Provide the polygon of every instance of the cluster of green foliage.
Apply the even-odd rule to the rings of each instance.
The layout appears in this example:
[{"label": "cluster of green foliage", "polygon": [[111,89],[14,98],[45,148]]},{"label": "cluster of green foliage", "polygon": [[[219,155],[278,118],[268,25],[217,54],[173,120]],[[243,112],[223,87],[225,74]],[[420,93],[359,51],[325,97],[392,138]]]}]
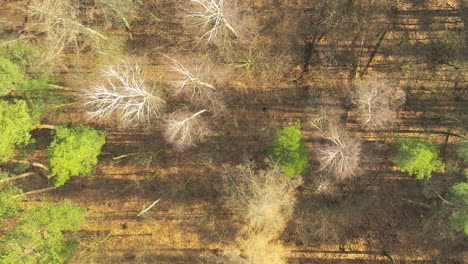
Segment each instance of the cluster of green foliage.
[{"label": "cluster of green foliage", "polygon": [[21,144],[26,144],[31,141],[30,132],[38,124],[38,120],[30,115],[29,109],[25,100],[16,100],[12,102],[4,101],[0,101],[0,134],[2,139],[0,142],[0,162],[6,162],[11,158],[14,149]]},{"label": "cluster of green foliage", "polygon": [[86,126],[80,126],[75,128],[57,127],[56,130],[56,135],[53,141],[47,150],[50,157],[50,163],[51,171],[47,177],[51,178],[55,177],[55,186],[61,186],[72,176],[89,176],[93,171],[98,161],[97,157],[100,153],[102,147],[105,143],[106,132],[93,129]]},{"label": "cluster of green foliage", "polygon": [[0,57],[0,96],[7,95],[10,91],[19,89],[17,88],[26,86],[27,80],[26,76],[22,72],[20,68],[5,57]]},{"label": "cluster of green foliage", "polygon": [[0,188],[0,220],[1,220],[6,217],[16,214],[20,205],[24,198],[24,196],[22,190],[13,185],[9,184],[3,184]]},{"label": "cluster of green foliage", "polygon": [[[8,182],[3,182],[5,183],[0,183],[0,221],[6,217],[16,214],[21,203],[24,197],[22,190],[16,187]],[[0,171],[0,180],[4,179],[9,177],[8,173]]]},{"label": "cluster of green foliage", "polygon": [[[465,164],[468,164],[468,141],[462,141],[456,144],[456,152],[459,158],[461,158],[465,163]],[[465,165],[464,172],[465,172],[465,176],[468,180],[468,169],[467,165]]]},{"label": "cluster of green foliage", "polygon": [[435,143],[419,138],[402,138],[395,144],[399,152],[393,157],[393,161],[399,166],[401,171],[407,172],[412,176],[416,176],[417,179],[431,178],[432,172],[438,170],[442,170],[446,167],[439,158],[439,151],[438,147]]},{"label": "cluster of green foliage", "polygon": [[26,72],[31,72],[32,68],[35,68],[39,61],[41,56],[41,51],[34,45],[30,43],[26,42],[16,42],[9,45],[3,46],[0,50],[0,56],[9,59],[13,63],[17,65]]},{"label": "cluster of green foliage", "polygon": [[452,189],[448,199],[455,207],[452,217],[452,222],[454,231],[463,232],[468,236],[468,183],[459,183],[451,187]]},{"label": "cluster of green foliage", "polygon": [[307,166],[308,162],[308,153],[304,142],[304,137],[300,131],[301,125],[298,120],[293,126],[285,127],[277,131],[276,138],[274,142],[273,151],[273,155],[275,159],[279,162],[280,169],[287,177],[291,177],[295,175],[303,172]]},{"label": "cluster of green foliage", "polygon": [[10,91],[27,92],[45,90],[50,80],[48,75],[33,69],[34,63],[35,65],[39,57],[39,50],[30,44],[18,43],[17,44],[5,47],[0,50],[0,95],[7,95]]},{"label": "cluster of green foliage", "polygon": [[80,227],[84,224],[86,214],[86,210],[71,202],[67,201],[61,204],[49,203],[39,207],[27,208],[19,218],[18,224],[7,232],[7,234],[0,239],[0,263],[9,264],[30,264],[34,263],[53,264],[59,264],[71,258],[73,250],[77,247],[78,243],[74,238],[64,236],[64,231],[78,231]]},{"label": "cluster of green foliage", "polygon": [[456,150],[458,157],[462,158],[464,161],[468,163],[468,141],[462,141],[456,144]]},{"label": "cluster of green foliage", "polygon": [[[8,217],[16,224],[12,229],[3,230],[0,239],[0,263],[10,264],[55,263],[63,263],[72,257],[72,253],[78,244],[77,240],[65,234],[78,230],[85,220],[86,210],[70,202],[65,202],[61,204],[49,203],[24,210],[20,210],[21,204],[25,197],[23,191],[14,185],[6,172],[0,171],[0,221]],[[8,162],[14,154],[15,149],[22,150],[31,148],[33,140],[30,133],[39,123],[45,105],[52,102],[48,85],[50,81],[49,77],[34,68],[34,62],[38,56],[37,49],[31,45],[20,44],[0,48],[0,138],[0,163]],[[105,142],[106,133],[86,127],[68,128],[58,127],[56,131],[56,136],[46,153],[50,154],[51,173],[47,176],[56,178],[55,186],[62,186],[71,176],[80,175],[89,175],[97,163],[97,156]],[[30,163],[22,162],[12,171],[19,172],[27,171],[30,167]]]}]

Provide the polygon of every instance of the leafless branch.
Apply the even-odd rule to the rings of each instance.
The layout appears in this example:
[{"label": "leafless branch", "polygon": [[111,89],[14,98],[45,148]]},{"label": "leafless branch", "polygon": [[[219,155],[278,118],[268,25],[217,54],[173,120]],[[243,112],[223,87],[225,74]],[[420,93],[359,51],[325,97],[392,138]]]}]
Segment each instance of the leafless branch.
[{"label": "leafless branch", "polygon": [[[222,112],[225,108],[223,100],[221,99],[220,92],[214,85],[214,80],[222,81],[225,76],[224,76],[223,72],[218,69],[213,70],[209,67],[204,66],[203,64],[195,65],[188,63],[182,63],[181,61],[168,56],[169,55],[164,55],[170,62],[169,66],[174,74],[174,80],[172,84],[175,88],[176,94],[185,98],[195,105],[209,108],[210,112],[215,113]],[[213,74],[218,75],[222,75],[214,77]]]},{"label": "leafless branch", "polygon": [[402,105],[404,104],[406,99],[404,91],[397,86],[393,84],[387,79],[382,76],[377,75],[373,76],[369,76],[357,82],[355,86],[355,91],[353,95],[353,102],[357,105],[358,111],[364,114],[364,118],[362,122],[367,128],[380,128],[386,125],[392,124],[397,121],[397,112]]},{"label": "leafless branch", "polygon": [[46,36],[47,54],[44,55],[44,62],[53,64],[56,59],[70,43],[77,47],[79,42],[94,43],[100,40],[108,40],[108,38],[98,31],[86,25],[81,21],[83,16],[79,5],[76,1],[64,0],[31,0],[26,9],[22,9],[28,16],[28,21],[23,31],[36,35],[45,34]]},{"label": "leafless branch", "polygon": [[158,199],[155,201],[149,206],[141,211],[137,216],[140,216],[148,211],[156,205],[161,199],[160,197],[159,199]]},{"label": "leafless branch", "polygon": [[202,141],[204,137],[208,130],[207,128],[206,121],[203,120],[200,115],[208,110],[202,110],[194,114],[187,112],[176,112],[171,115],[166,121],[164,133],[164,138],[178,150],[183,150],[193,146]]},{"label": "leafless branch", "polygon": [[240,217],[247,221],[237,236],[236,243],[233,247],[224,251],[222,256],[218,259],[219,263],[257,263],[261,264],[274,263],[286,263],[286,258],[288,251],[277,239],[285,229],[287,222],[291,219],[296,202],[296,189],[302,182],[301,177],[286,178],[280,171],[276,164],[271,164],[267,170],[256,170],[255,166],[251,161],[245,164],[234,167],[230,166],[225,167],[224,181],[227,188],[227,198],[228,204],[238,212]]},{"label": "leafless branch", "polygon": [[317,149],[316,152],[317,157],[320,163],[319,171],[326,171],[334,175],[339,180],[340,180],[354,176],[359,168],[359,164],[361,155],[361,141],[356,138],[348,136],[345,132],[336,125],[331,125],[325,130],[314,124],[311,124],[319,130],[323,137],[329,141],[329,144],[325,144]]},{"label": "leafless branch", "polygon": [[219,31],[225,28],[230,32],[237,38],[239,38],[239,34],[237,30],[232,26],[231,22],[227,19],[226,15],[226,11],[224,7],[224,0],[191,0],[191,2],[198,4],[202,8],[202,12],[195,12],[188,15],[188,17],[197,19],[196,25],[205,29],[207,29],[199,39],[206,39],[208,42],[212,40],[217,36]]},{"label": "leafless branch", "polygon": [[149,88],[141,76],[141,69],[139,65],[123,62],[122,64],[109,66],[104,72],[103,76],[106,80],[102,83],[96,85],[85,94],[85,105],[90,109],[87,113],[90,120],[98,122],[102,122],[107,120],[113,115],[120,114],[120,123],[125,126],[135,125],[145,123],[150,123],[152,119],[160,116],[164,107],[166,102],[162,99],[154,88]]},{"label": "leafless branch", "polygon": [[273,165],[267,170],[255,170],[255,165],[248,163],[234,167],[226,167],[224,176],[226,185],[228,192],[228,202],[230,206],[238,210],[241,214],[242,219],[246,219],[248,228],[247,229],[257,232],[263,232],[272,239],[279,235],[285,227],[292,214],[296,200],[296,187],[303,183],[300,177],[287,178],[282,174],[277,166]]}]

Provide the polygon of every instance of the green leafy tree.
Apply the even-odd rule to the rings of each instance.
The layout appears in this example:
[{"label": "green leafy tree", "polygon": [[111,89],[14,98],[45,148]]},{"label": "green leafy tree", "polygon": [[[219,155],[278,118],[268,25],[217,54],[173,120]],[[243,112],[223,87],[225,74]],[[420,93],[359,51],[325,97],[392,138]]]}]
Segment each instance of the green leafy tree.
[{"label": "green leafy tree", "polygon": [[[3,183],[0,183],[0,221],[6,217],[16,214],[21,203],[24,198],[22,190],[21,190],[7,182]],[[0,171],[0,180],[8,177],[8,173]]]},{"label": "green leafy tree", "polygon": [[442,170],[446,167],[439,158],[439,149],[436,144],[426,140],[418,138],[405,138],[400,140],[395,144],[399,152],[393,157],[393,161],[399,166],[401,171],[407,172],[412,176],[416,176],[417,179],[431,178],[432,172],[438,170]]},{"label": "green leafy tree", "polygon": [[14,148],[21,144],[28,144],[31,140],[30,131],[34,129],[38,122],[37,118],[32,117],[28,109],[26,101],[22,100],[15,100],[14,102],[0,101],[0,136],[2,140],[0,140],[0,163],[8,161],[12,157]]},{"label": "green leafy tree", "polygon": [[458,183],[452,187],[452,189],[448,199],[455,207],[452,217],[453,230],[460,232],[463,231],[468,236],[468,183]]},{"label": "green leafy tree", "polygon": [[56,135],[53,141],[47,150],[50,157],[50,163],[51,171],[48,175],[49,178],[55,178],[55,186],[62,186],[71,176],[89,176],[93,171],[98,161],[97,157],[100,153],[102,147],[105,143],[106,132],[93,129],[86,126],[80,126],[75,128],[57,127],[56,130]]},{"label": "green leafy tree", "polygon": [[0,96],[7,95],[11,90],[16,90],[21,87],[26,85],[27,79],[25,75],[24,75],[19,67],[8,59],[4,57],[0,57]]},{"label": "green leafy tree", "polygon": [[38,46],[28,42],[13,42],[8,45],[5,45],[0,48],[0,56],[5,58],[21,68],[23,72],[34,72],[39,68],[43,69],[43,67],[38,66],[41,61],[41,52]]},{"label": "green leafy tree", "polygon": [[300,131],[301,125],[298,120],[293,126],[285,127],[277,131],[276,136],[273,148],[273,155],[275,159],[279,162],[280,169],[287,177],[291,177],[304,171],[307,165],[308,161],[308,153],[304,141],[304,137]]},{"label": "green leafy tree", "polygon": [[[27,54],[22,53],[18,54],[11,52],[6,52],[0,49],[0,96],[6,95],[13,91],[19,91],[23,92],[41,90],[46,88],[49,81],[48,76],[37,72],[28,72],[29,67],[25,63],[28,59]],[[17,51],[20,49],[15,49],[12,51]]]},{"label": "green leafy tree", "polygon": [[34,104],[30,104],[30,108],[38,108],[42,110],[44,103],[54,103],[57,99],[57,93],[51,93],[49,88],[50,76],[44,73],[42,68],[38,68],[37,66],[40,62],[40,53],[37,47],[26,43],[18,43],[4,47],[0,47],[0,96],[11,95],[35,100]]},{"label": "green leafy tree", "polygon": [[7,232],[0,240],[0,263],[7,264],[59,264],[71,258],[73,250],[77,247],[78,241],[70,237],[64,235],[63,231],[78,231],[80,227],[84,224],[86,214],[86,210],[71,202],[67,201],[60,204],[50,203],[43,206],[26,209],[19,219],[18,224]]},{"label": "green leafy tree", "polygon": [[0,220],[1,220],[6,217],[13,215],[18,212],[18,207],[19,209],[20,204],[24,197],[22,191],[16,187],[12,185],[7,183],[8,184],[3,184],[0,188]]}]

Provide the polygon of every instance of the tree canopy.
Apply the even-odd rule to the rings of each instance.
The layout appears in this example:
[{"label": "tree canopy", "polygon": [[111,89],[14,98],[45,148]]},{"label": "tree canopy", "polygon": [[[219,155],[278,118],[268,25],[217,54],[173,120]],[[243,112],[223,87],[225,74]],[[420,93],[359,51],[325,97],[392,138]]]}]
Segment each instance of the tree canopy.
[{"label": "tree canopy", "polygon": [[274,157],[279,163],[280,169],[287,177],[291,177],[304,171],[307,165],[308,161],[308,155],[307,150],[304,143],[304,136],[300,133],[301,125],[298,120],[293,126],[285,127],[277,131],[276,136],[273,148],[273,153]]},{"label": "tree canopy", "polygon": [[416,176],[417,179],[429,178],[432,176],[432,172],[438,170],[442,170],[446,167],[439,158],[439,148],[435,143],[419,138],[402,138],[395,144],[399,152],[393,157],[393,161],[399,166],[401,171],[407,172],[412,176]]},{"label": "tree canopy", "polygon": [[60,204],[51,203],[38,207],[27,208],[19,218],[18,224],[8,231],[7,234],[0,239],[0,263],[9,264],[31,264],[35,263],[52,264],[59,264],[71,258],[71,253],[76,247],[78,243],[75,239],[65,236],[63,231],[78,231],[80,227],[84,224],[86,214],[86,210],[71,202],[67,201]]},{"label": "tree canopy", "polygon": [[100,153],[102,147],[105,143],[106,132],[93,129],[86,126],[80,126],[75,128],[57,127],[55,138],[47,150],[50,157],[50,163],[51,171],[48,175],[49,178],[55,178],[55,186],[61,186],[72,176],[87,176],[91,174],[98,161],[97,157]]},{"label": "tree canopy", "polygon": [[0,136],[2,139],[0,142],[0,162],[6,162],[12,157],[14,148],[15,149],[17,145],[29,143],[31,139],[30,132],[38,124],[38,120],[32,117],[28,110],[27,102],[23,100],[15,100],[14,102],[0,101]]}]

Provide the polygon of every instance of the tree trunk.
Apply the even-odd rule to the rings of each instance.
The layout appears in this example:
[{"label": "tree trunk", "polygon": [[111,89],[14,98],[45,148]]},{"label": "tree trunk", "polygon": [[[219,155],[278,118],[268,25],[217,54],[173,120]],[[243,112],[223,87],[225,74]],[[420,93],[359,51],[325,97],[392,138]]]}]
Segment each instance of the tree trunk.
[{"label": "tree trunk", "polygon": [[13,159],[11,160],[10,161],[10,162],[17,163],[30,163],[31,166],[39,168],[47,172],[49,171],[49,168],[43,164],[38,162],[30,162],[26,160],[19,160]]},{"label": "tree trunk", "polygon": [[0,183],[5,182],[12,181],[18,179],[27,177],[32,175],[36,175],[35,174],[34,172],[29,172],[25,173],[11,177],[3,179],[0,179]]},{"label": "tree trunk", "polygon": [[41,125],[37,125],[36,128],[40,129],[42,128],[51,129],[55,129],[55,126],[54,125],[44,124],[39,124]]},{"label": "tree trunk", "polygon": [[54,186],[55,187],[50,187],[38,190],[28,191],[30,192],[25,192],[24,195],[31,195],[45,192],[58,188]]}]

